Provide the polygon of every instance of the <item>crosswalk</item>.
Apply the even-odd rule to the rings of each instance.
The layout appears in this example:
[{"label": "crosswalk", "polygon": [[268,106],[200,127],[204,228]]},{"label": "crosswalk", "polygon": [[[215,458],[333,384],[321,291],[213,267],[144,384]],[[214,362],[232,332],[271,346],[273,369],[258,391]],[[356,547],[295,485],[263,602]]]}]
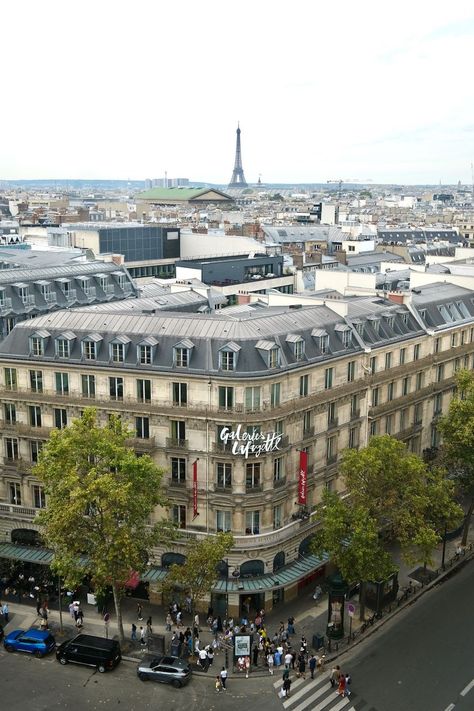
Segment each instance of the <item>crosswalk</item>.
[{"label": "crosswalk", "polygon": [[[337,694],[335,689],[330,686],[329,677],[329,672],[317,673],[315,680],[311,680],[308,674],[306,679],[298,678],[292,678],[290,697],[281,699],[282,705],[285,711],[328,711],[356,711],[356,706],[353,705],[353,694],[349,697],[342,698]],[[280,674],[279,679],[273,682],[273,686],[277,695],[282,686],[282,679]]]}]

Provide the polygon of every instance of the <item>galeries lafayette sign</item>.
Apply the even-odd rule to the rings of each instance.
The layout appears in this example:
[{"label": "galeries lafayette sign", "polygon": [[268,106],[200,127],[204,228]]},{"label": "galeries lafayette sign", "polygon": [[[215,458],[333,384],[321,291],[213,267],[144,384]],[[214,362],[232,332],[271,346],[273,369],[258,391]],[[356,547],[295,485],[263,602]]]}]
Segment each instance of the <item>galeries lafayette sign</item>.
[{"label": "galeries lafayette sign", "polygon": [[254,429],[251,433],[243,429],[242,425],[238,425],[236,429],[232,429],[228,427],[223,427],[220,433],[220,440],[226,445],[232,445],[231,450],[233,455],[240,455],[247,459],[250,456],[257,457],[261,454],[277,451],[281,448],[279,446],[282,439],[282,434],[273,432],[264,434]]}]

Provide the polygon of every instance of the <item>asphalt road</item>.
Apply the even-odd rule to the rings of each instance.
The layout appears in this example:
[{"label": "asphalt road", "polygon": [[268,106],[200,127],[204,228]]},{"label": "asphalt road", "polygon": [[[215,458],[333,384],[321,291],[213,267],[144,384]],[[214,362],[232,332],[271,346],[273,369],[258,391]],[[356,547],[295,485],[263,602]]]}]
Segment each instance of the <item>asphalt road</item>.
[{"label": "asphalt road", "polygon": [[350,672],[352,677],[352,688],[355,707],[372,711],[442,711],[472,711],[474,707],[474,683],[470,690],[465,690],[474,678],[474,562],[470,562],[448,580],[421,598],[371,637],[350,655],[344,656],[339,660],[342,669]]}]

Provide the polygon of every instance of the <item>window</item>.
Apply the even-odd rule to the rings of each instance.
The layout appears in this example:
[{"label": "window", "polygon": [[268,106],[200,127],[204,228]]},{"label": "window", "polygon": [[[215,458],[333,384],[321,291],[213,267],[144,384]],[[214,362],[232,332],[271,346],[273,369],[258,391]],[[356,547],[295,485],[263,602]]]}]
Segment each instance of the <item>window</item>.
[{"label": "window", "polygon": [[392,401],[394,398],[394,390],[395,384],[393,380],[392,382],[388,383],[387,390],[387,401]]},{"label": "window", "polygon": [[441,364],[437,366],[436,373],[436,382],[442,382],[444,378],[444,364]]},{"label": "window", "polygon": [[124,362],[125,349],[123,343],[110,343],[110,357],[112,362],[119,363]]},{"label": "window", "polygon": [[16,424],[16,405],[12,403],[5,403],[4,406],[4,419],[6,424],[12,425]]},{"label": "window", "polygon": [[150,435],[149,422],[149,417],[136,417],[135,422],[136,438],[143,439],[149,439]]},{"label": "window", "polygon": [[319,340],[319,348],[322,354],[324,354],[328,353],[329,349],[329,338],[328,334],[323,336],[319,337],[318,342]]},{"label": "window", "polygon": [[401,365],[405,364],[406,358],[406,348],[401,348],[399,354],[399,364]]},{"label": "window", "polygon": [[186,439],[186,425],[185,421],[171,420],[170,424],[171,426],[171,435],[172,439],[182,442]]},{"label": "window", "polygon": [[152,365],[152,346],[147,344],[142,344],[138,346],[138,360],[140,364],[145,365]]},{"label": "window", "polygon": [[435,397],[434,402],[434,416],[439,416],[442,412],[442,397],[443,399],[442,393],[438,393]]},{"label": "window", "polygon": [[279,383],[273,383],[271,386],[270,394],[271,400],[271,407],[278,407],[280,404],[281,387],[281,383],[277,382]]},{"label": "window", "polygon": [[22,501],[21,492],[21,487],[19,483],[13,482],[9,484],[9,500],[10,504],[17,505],[21,505]]},{"label": "window", "polygon": [[299,383],[299,395],[300,397],[304,397],[308,396],[309,388],[309,375],[302,375],[304,376],[300,376]]},{"label": "window", "polygon": [[326,390],[332,388],[333,382],[334,367],[333,369],[332,367],[330,368],[325,369],[325,379],[324,383],[325,387]]},{"label": "window", "polygon": [[82,354],[84,359],[89,360],[96,360],[96,345],[95,341],[87,340],[82,341]]},{"label": "window", "polygon": [[461,333],[461,345],[465,345],[467,342],[467,331],[463,330]]},{"label": "window", "polygon": [[219,407],[220,409],[229,410],[233,409],[234,405],[234,388],[229,386],[219,386],[218,391]]},{"label": "window", "polygon": [[441,338],[436,338],[435,340],[434,349],[434,353],[437,354],[440,352],[441,348]]},{"label": "window", "polygon": [[314,430],[312,426],[312,411],[308,411],[303,414],[303,436],[311,436],[314,434]]},{"label": "window", "polygon": [[171,457],[171,477],[172,483],[177,484],[184,484],[186,480],[186,459],[179,457]]},{"label": "window", "polygon": [[32,427],[41,427],[42,425],[41,409],[39,406],[31,405],[29,407],[29,422]]},{"label": "window", "polygon": [[326,457],[328,465],[336,461],[336,457],[337,443],[336,436],[332,436],[327,438],[326,445]]},{"label": "window", "polygon": [[404,377],[402,381],[402,396],[407,396],[410,390],[410,382],[411,378],[409,377]]},{"label": "window", "polygon": [[393,415],[388,415],[385,420],[385,433],[391,435],[393,431]]},{"label": "window", "polygon": [[56,393],[59,395],[67,395],[69,392],[69,374],[62,372],[56,372],[55,375]]},{"label": "window", "polygon": [[29,370],[30,380],[30,388],[32,392],[41,393],[43,392],[43,375],[42,371],[34,370]]},{"label": "window", "polygon": [[62,358],[70,358],[70,345],[69,340],[62,338],[57,338],[56,341],[56,353],[57,357]]},{"label": "window", "polygon": [[420,390],[423,386],[424,374],[423,372],[420,372],[416,374],[416,383],[415,387],[416,391]]},{"label": "window", "polygon": [[13,461],[19,459],[18,446],[18,440],[15,438],[7,437],[4,438],[5,446],[5,455],[7,460]]},{"label": "window", "polygon": [[182,529],[186,528],[186,505],[173,505],[172,510],[172,521],[178,528]]},{"label": "window", "polygon": [[260,462],[247,462],[246,467],[246,489],[258,489],[260,486]]},{"label": "window", "polygon": [[33,440],[31,441],[30,442],[30,454],[31,460],[34,464],[38,461],[38,457],[43,445],[43,441]]},{"label": "window", "polygon": [[4,369],[5,389],[11,391],[17,389],[17,372],[15,368],[6,367]]},{"label": "window", "polygon": [[423,405],[422,403],[418,403],[415,407],[414,412],[414,423],[417,424],[422,424],[423,418]]},{"label": "window", "polygon": [[375,374],[376,372],[377,360],[376,356],[374,356],[370,358],[370,370],[371,374]]},{"label": "window", "polygon": [[259,534],[260,524],[260,513],[257,509],[253,511],[246,511],[245,520],[245,534],[250,535]]},{"label": "window", "polygon": [[277,346],[277,348],[271,348],[269,352],[269,360],[268,364],[269,368],[276,368],[280,366],[280,350]]},{"label": "window", "polygon": [[453,348],[457,346],[458,340],[458,334],[456,333],[452,333],[451,336],[451,347]]},{"label": "window", "polygon": [[284,478],[283,457],[276,457],[273,462],[273,479],[274,483],[282,481]]},{"label": "window", "polygon": [[282,527],[283,523],[282,506],[280,503],[280,505],[274,506],[273,509],[273,528],[274,530]]},{"label": "window", "polygon": [[67,425],[67,413],[66,409],[60,408],[54,408],[54,426],[58,429],[64,429]]},{"label": "window", "polygon": [[391,368],[392,364],[392,352],[387,352],[385,355],[385,369],[387,370]]},{"label": "window", "polygon": [[336,409],[336,402],[331,402],[329,403],[328,404],[328,426],[334,425],[337,424]]},{"label": "window", "polygon": [[414,347],[413,355],[413,359],[414,361],[419,360],[420,356],[420,344],[415,344]]},{"label": "window", "polygon": [[349,429],[349,442],[348,444],[349,448],[358,448],[359,436],[359,429],[358,427],[354,427]]},{"label": "window", "polygon": [[434,448],[438,448],[440,443],[440,434],[437,429],[434,425],[431,428],[431,447]]},{"label": "window", "polygon": [[275,427],[274,432],[279,435],[283,435],[284,431],[284,422],[283,420],[279,420],[275,422]]},{"label": "window", "polygon": [[95,375],[86,375],[82,374],[81,377],[82,393],[82,397],[89,398],[94,398],[96,391]]},{"label": "window", "polygon": [[32,336],[30,340],[30,347],[32,356],[44,356],[44,339],[40,337],[36,336]]},{"label": "window", "polygon": [[351,396],[351,403],[350,414],[352,418],[355,417],[359,417],[360,412],[359,407],[359,398],[357,394],[355,394]]},{"label": "window", "polygon": [[189,359],[189,349],[182,347],[177,347],[174,349],[175,357],[175,367],[188,367]]},{"label": "window", "polygon": [[376,436],[378,433],[378,420],[372,420],[370,423],[369,432],[370,436]]},{"label": "window", "polygon": [[232,484],[232,464],[227,462],[217,462],[217,488],[231,488]]},{"label": "window", "polygon": [[304,355],[304,345],[305,345],[303,340],[299,340],[301,341],[296,341],[294,344],[294,356],[297,361],[299,361],[303,359]]},{"label": "window", "polygon": [[379,387],[375,387],[372,391],[371,404],[372,408],[378,406],[380,398],[380,389]]},{"label": "window", "polygon": [[137,399],[139,402],[150,403],[151,401],[151,380],[145,379],[137,379],[136,383],[137,385]]},{"label": "window", "polygon": [[461,367],[461,359],[458,357],[454,359],[454,372],[457,372]]},{"label": "window", "polygon": [[173,405],[178,406],[186,406],[188,401],[187,398],[187,383],[177,382],[173,382],[172,386],[173,400]]},{"label": "window", "polygon": [[113,400],[119,401],[123,400],[123,377],[109,377],[109,390],[110,398]]},{"label": "window", "polygon": [[220,368],[224,371],[233,371],[235,367],[235,352],[230,350],[222,350],[219,352],[220,364]]},{"label": "window", "polygon": [[258,387],[245,387],[245,408],[247,411],[258,410],[260,409],[260,400],[261,388],[257,386]]},{"label": "window", "polygon": [[409,411],[407,407],[400,412],[400,431],[402,431],[407,427],[408,421],[408,419]]},{"label": "window", "polygon": [[356,361],[349,361],[347,365],[347,382],[351,382],[355,380]]},{"label": "window", "polygon": [[352,332],[349,330],[344,330],[342,333],[342,340],[344,348],[348,348],[351,346],[352,342]]},{"label": "window", "polygon": [[33,489],[33,504],[35,508],[46,508],[46,502],[45,495],[43,487],[34,484]]},{"label": "window", "polygon": [[216,532],[227,532],[231,531],[231,511],[216,510]]}]

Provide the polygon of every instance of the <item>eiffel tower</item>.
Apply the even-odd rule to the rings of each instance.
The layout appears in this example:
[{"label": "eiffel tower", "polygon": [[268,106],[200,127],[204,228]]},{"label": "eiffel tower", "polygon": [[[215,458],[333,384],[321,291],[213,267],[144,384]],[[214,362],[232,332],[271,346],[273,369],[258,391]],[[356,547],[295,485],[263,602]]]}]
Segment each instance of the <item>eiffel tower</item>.
[{"label": "eiffel tower", "polygon": [[231,180],[228,186],[230,188],[246,188],[247,184],[244,175],[241,158],[241,150],[240,137],[241,131],[238,123],[238,127],[236,131],[236,147],[235,160],[234,167],[232,175]]}]

